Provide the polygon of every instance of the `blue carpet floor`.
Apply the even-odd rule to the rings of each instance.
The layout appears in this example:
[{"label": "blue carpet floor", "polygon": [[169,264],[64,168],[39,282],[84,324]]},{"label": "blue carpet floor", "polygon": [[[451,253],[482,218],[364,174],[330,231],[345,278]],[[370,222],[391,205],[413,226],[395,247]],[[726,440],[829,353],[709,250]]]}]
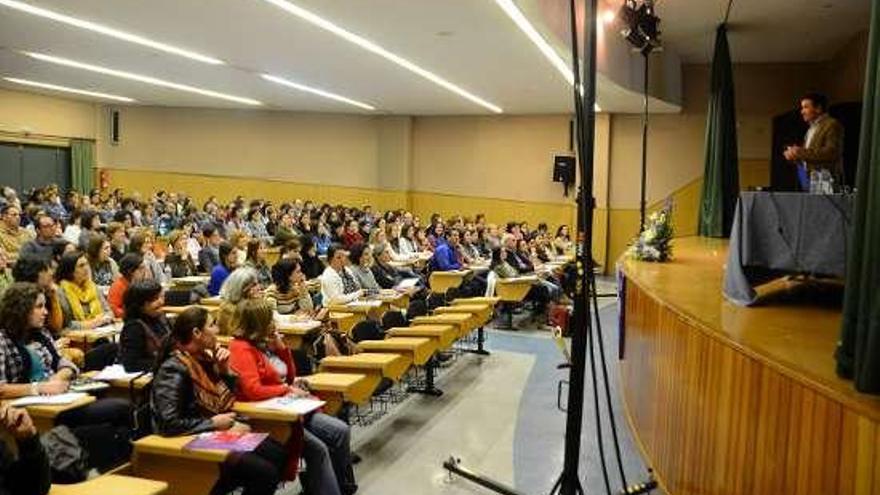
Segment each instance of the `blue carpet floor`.
[{"label": "blue carpet floor", "polygon": [[[568,370],[558,370],[557,366],[563,359],[559,349],[549,337],[532,333],[521,334],[511,331],[490,331],[487,348],[496,350],[532,354],[536,360],[520,404],[514,444],[514,475],[516,488],[526,494],[541,494],[548,493],[561,472],[564,452],[565,414],[556,407],[558,382],[568,379]],[[617,358],[618,341],[617,304],[601,309],[599,315],[603,331],[612,398],[625,473],[629,483],[645,479],[646,467],[634,442],[623,414],[623,405],[621,401]],[[583,416],[580,475],[586,494],[606,493],[601,467],[594,413],[592,385],[588,368],[584,394],[585,405]],[[612,493],[618,493],[622,488],[614,454],[610,427],[604,405],[604,396],[600,395],[603,414],[602,418],[607,464]],[[563,404],[567,397],[567,389],[563,388]]]}]

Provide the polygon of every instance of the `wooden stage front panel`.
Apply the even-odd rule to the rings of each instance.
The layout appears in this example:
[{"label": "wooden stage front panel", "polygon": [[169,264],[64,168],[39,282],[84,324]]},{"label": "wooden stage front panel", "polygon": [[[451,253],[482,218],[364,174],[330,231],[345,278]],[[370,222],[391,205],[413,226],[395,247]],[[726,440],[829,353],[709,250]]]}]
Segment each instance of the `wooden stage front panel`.
[{"label": "wooden stage front panel", "polygon": [[[627,415],[640,447],[668,493],[675,495],[696,494],[781,495],[880,494],[880,398],[856,393],[850,383],[835,376],[833,354],[840,329],[840,309],[834,305],[811,305],[791,299],[770,297],[765,305],[746,309],[724,301],[720,288],[727,251],[727,242],[700,238],[682,238],[675,241],[675,260],[665,265],[625,261],[623,268],[626,279],[625,316],[625,355],[620,364]],[[781,282],[770,288],[777,290],[787,285]]]}]

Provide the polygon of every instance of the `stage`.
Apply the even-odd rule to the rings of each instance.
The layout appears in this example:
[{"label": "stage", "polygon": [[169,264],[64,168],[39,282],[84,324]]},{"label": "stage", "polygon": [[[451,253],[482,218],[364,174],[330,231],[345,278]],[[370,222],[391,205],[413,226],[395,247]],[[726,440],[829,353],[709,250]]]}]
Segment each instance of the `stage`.
[{"label": "stage", "polygon": [[625,279],[624,354],[620,365],[626,413],[641,449],[664,487],[671,495],[694,494],[880,494],[880,398],[857,393],[851,383],[836,377],[833,355],[840,330],[840,284],[827,283],[810,287],[801,282],[777,281],[760,288],[761,304],[743,308],[725,301],[720,288],[727,256],[727,241],[691,237],[674,240],[674,261],[663,264],[623,261]]}]

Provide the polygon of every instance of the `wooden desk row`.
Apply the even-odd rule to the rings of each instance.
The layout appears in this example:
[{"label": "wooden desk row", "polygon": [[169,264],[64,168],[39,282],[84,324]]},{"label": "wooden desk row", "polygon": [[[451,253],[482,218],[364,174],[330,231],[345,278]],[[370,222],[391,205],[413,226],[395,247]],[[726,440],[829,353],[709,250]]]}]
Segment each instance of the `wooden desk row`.
[{"label": "wooden desk row", "polygon": [[[450,306],[436,309],[433,315],[415,318],[411,326],[389,329],[386,340],[361,342],[359,346],[363,352],[352,356],[333,356],[322,359],[318,373],[307,377],[308,386],[327,403],[324,410],[331,414],[338,411],[344,403],[363,404],[369,401],[383,378],[399,381],[411,366],[423,366],[432,373],[432,357],[439,352],[450,348],[455,342],[491,319],[498,297],[457,300]],[[167,482],[168,494],[200,494],[209,492],[219,472],[219,466],[227,456],[227,451],[183,449],[193,436],[168,438],[151,434],[135,442],[132,464],[133,473],[139,477],[162,480],[160,484],[138,483],[144,480],[130,479],[131,490],[126,489],[124,493],[161,493]],[[296,414],[260,409],[252,403],[238,402],[234,410],[251,418],[255,430],[269,432],[273,437],[283,441],[289,435],[290,425],[300,419]],[[61,411],[87,403],[65,406],[37,406],[28,408],[36,419],[50,425]],[[115,486],[129,486],[125,477],[107,478],[89,487]],[[416,391],[440,395],[431,382],[425,389]],[[60,487],[56,494],[93,493],[64,491],[67,487]],[[111,383],[111,387],[129,387],[121,382]],[[138,491],[141,486],[155,491]],[[93,402],[93,396],[83,400]],[[299,331],[308,331],[304,325]]]}]

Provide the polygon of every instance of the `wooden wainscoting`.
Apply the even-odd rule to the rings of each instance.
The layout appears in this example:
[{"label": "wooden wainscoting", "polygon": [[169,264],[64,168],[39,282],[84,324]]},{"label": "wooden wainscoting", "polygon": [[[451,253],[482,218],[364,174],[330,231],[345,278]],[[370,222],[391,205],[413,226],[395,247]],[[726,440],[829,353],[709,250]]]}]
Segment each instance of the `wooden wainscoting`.
[{"label": "wooden wainscoting", "polygon": [[[840,394],[790,367],[777,365],[712,329],[628,280],[625,301],[626,336],[625,358],[620,364],[627,415],[647,462],[653,466],[665,489],[672,495],[762,495],[823,495],[880,494],[880,428],[875,401],[840,400]],[[721,306],[713,295],[714,306]]]}]

